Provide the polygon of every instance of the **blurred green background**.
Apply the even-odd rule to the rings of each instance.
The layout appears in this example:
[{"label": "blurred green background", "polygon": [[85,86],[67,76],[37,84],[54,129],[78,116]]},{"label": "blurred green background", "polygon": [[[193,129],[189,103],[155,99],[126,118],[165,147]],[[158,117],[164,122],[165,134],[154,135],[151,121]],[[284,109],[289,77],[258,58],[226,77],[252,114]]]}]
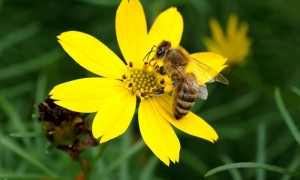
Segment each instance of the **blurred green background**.
[{"label": "blurred green background", "polygon": [[[246,59],[245,65],[232,67],[223,72],[231,84],[227,86],[216,84],[209,85],[209,98],[204,102],[199,100],[194,108],[194,112],[211,124],[219,134],[219,139],[215,144],[178,132],[181,144],[180,163],[168,167],[158,160],[140,139],[136,119],[132,122],[130,128],[124,135],[98,147],[88,149],[80,156],[90,164],[90,171],[86,173],[85,179],[190,179],[259,179],[298,179],[288,175],[300,171],[300,136],[299,132],[300,124],[300,11],[300,0],[270,0],[262,2],[258,0],[174,0],[142,0],[149,27],[160,12],[171,6],[177,6],[183,17],[185,26],[181,45],[190,52],[207,51],[201,39],[210,35],[208,20],[214,16],[220,21],[222,28],[226,26],[228,16],[233,12],[237,14],[240,20],[249,23],[249,36],[252,42],[251,53]],[[34,137],[43,131],[42,124],[37,122],[37,112],[33,105],[42,102],[52,88],[60,83],[93,75],[82,68],[65,53],[57,42],[56,36],[67,30],[78,30],[92,35],[99,39],[121,57],[117,44],[114,26],[115,14],[120,0],[54,0],[50,1],[28,0],[0,0],[0,179],[80,179],[79,175],[82,170],[82,164],[71,160],[67,154],[58,150],[46,153],[49,143],[44,136]],[[227,170],[204,177],[207,172],[216,167],[237,162],[256,162],[251,167],[239,169],[229,166]],[[19,137],[12,137],[11,133],[19,133]],[[31,135],[25,132],[36,132]]]}]

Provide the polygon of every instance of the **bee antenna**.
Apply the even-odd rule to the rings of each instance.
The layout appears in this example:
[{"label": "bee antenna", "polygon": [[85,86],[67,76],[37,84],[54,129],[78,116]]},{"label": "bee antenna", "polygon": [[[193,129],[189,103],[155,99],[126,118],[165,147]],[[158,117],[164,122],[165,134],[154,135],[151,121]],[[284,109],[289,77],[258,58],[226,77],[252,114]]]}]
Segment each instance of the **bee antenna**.
[{"label": "bee antenna", "polygon": [[154,52],[154,48],[156,48],[156,47],[154,44],[151,49],[145,56],[143,59],[143,63],[145,60],[147,56],[147,62],[149,59],[149,57],[152,52]]}]

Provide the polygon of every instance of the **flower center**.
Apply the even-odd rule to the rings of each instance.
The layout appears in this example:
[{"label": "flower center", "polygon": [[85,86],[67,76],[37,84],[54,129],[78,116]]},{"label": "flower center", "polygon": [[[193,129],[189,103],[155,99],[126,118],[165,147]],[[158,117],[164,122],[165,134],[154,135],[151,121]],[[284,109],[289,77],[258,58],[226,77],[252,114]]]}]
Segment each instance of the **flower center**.
[{"label": "flower center", "polygon": [[153,90],[155,90],[162,87],[162,86],[165,82],[163,78],[159,78],[157,72],[152,70],[145,65],[143,69],[137,69],[133,68],[133,65],[130,61],[128,69],[129,70],[127,74],[124,74],[122,78],[125,83],[126,83],[126,87],[131,93],[136,95],[140,97],[142,99],[148,97],[153,96]]}]

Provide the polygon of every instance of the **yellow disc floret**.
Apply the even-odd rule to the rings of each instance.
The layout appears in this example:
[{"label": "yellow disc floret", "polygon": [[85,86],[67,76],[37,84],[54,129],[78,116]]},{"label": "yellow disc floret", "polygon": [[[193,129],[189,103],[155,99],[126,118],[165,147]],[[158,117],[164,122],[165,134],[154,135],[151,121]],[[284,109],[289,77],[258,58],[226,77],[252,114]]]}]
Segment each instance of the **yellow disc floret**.
[{"label": "yellow disc floret", "polygon": [[134,69],[132,63],[129,63],[128,72],[128,73],[123,75],[122,79],[126,84],[126,86],[130,92],[142,98],[148,97],[153,95],[153,90],[155,90],[159,88],[161,88],[165,81],[158,73],[147,66],[146,67],[145,65],[143,69]]}]

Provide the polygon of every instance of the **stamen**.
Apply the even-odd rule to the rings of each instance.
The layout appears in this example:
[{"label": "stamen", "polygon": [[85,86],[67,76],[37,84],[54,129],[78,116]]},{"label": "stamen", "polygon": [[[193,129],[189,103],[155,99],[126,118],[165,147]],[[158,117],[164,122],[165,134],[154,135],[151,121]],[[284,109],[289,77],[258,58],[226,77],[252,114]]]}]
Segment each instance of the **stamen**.
[{"label": "stamen", "polygon": [[[136,70],[138,69],[129,69],[129,73],[130,75],[129,77],[124,75],[123,80],[126,84],[126,86],[130,92],[140,97],[141,98],[145,98],[153,95],[152,91],[158,87],[162,87],[161,86],[160,82],[156,79],[155,73],[158,73],[155,71],[150,71],[146,69]],[[132,63],[129,63],[129,67],[130,65]]]},{"label": "stamen", "polygon": [[129,67],[132,68],[133,67],[133,63],[131,62],[129,62]]}]

